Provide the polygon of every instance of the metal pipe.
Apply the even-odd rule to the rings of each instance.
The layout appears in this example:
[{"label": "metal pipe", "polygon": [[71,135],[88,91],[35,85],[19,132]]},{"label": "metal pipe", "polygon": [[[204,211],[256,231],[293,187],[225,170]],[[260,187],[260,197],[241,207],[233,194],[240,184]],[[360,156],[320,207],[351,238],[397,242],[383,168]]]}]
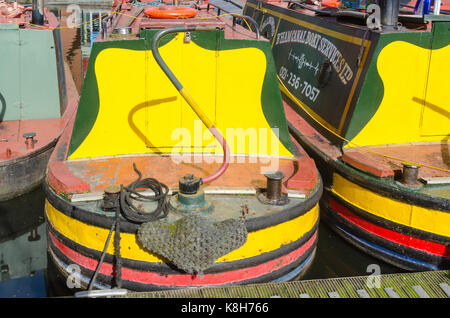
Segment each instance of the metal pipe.
[{"label": "metal pipe", "polygon": [[399,0],[379,0],[379,4],[381,13],[381,24],[386,28],[396,28],[398,24],[398,18],[400,5]]},{"label": "metal pipe", "polygon": [[233,17],[237,17],[243,19],[244,19],[251,22],[255,28],[256,36],[257,40],[258,39],[260,38],[260,34],[259,25],[253,18],[249,16],[232,13],[230,13]]},{"label": "metal pipe", "polygon": [[44,0],[32,0],[32,24],[39,25],[44,25]]},{"label": "metal pipe", "polygon": [[107,21],[103,20],[105,21],[102,21],[102,36],[103,40],[107,40]]},{"label": "metal pipe", "polygon": [[213,181],[222,175],[228,167],[230,159],[230,151],[227,143],[225,139],[214,125],[213,123],[202,110],[192,97],[191,97],[171,71],[163,60],[158,50],[159,43],[161,38],[169,34],[183,32],[206,31],[213,31],[217,29],[217,26],[198,26],[192,25],[190,26],[180,26],[159,30],[154,36],[151,43],[152,53],[156,61],[168,78],[193,110],[221,145],[223,149],[224,156],[222,164],[218,171],[207,177],[200,179],[202,184]]},{"label": "metal pipe", "polygon": [[438,15],[440,14],[441,0],[435,0],[434,2],[434,6],[433,13],[434,15]]},{"label": "metal pipe", "polygon": [[112,289],[108,289],[92,290],[76,292],[74,296],[78,298],[88,298],[103,297],[122,296],[127,294],[128,292],[129,291],[125,289],[113,288]]}]

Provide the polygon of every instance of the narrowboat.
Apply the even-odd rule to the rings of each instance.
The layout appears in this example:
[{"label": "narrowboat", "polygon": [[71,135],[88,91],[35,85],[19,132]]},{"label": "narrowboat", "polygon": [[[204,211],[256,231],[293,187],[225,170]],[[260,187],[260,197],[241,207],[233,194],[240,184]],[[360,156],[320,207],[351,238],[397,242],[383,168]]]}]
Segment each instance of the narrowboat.
[{"label": "narrowboat", "polygon": [[[292,280],[302,276],[313,261],[318,240],[319,200],[322,193],[322,182],[314,162],[289,134],[269,42],[250,30],[253,19],[220,10],[206,2],[185,2],[172,5],[157,1],[142,3],[120,2],[102,22],[103,29],[93,44],[76,114],[60,139],[50,159],[44,186],[46,193],[45,213],[48,230],[49,251],[52,261],[63,275],[78,282],[84,293],[113,289],[141,291],[187,288],[195,288]],[[239,26],[239,19],[245,19],[250,27]]]},{"label": "narrowboat", "polygon": [[[345,3],[357,1],[323,1],[313,5],[311,1],[269,1],[247,0],[243,14],[254,18],[260,26],[260,33],[270,40],[290,131],[292,135],[316,162],[324,184],[324,194],[321,200],[321,218],[334,230],[356,247],[369,254],[405,270],[427,270],[448,269],[450,265],[450,151],[449,145],[450,121],[450,96],[447,92],[450,67],[450,17],[443,1],[440,14],[425,14],[415,11],[415,2],[383,1],[353,8],[344,7]],[[432,7],[430,13],[436,13]]]},{"label": "narrowboat", "polygon": [[16,2],[12,3],[0,2],[0,162],[0,201],[8,200],[21,195],[41,185],[50,155],[69,118],[74,112],[77,105],[78,94],[69,68],[65,62],[62,51],[59,24],[53,13],[35,4],[32,8],[24,7]]}]

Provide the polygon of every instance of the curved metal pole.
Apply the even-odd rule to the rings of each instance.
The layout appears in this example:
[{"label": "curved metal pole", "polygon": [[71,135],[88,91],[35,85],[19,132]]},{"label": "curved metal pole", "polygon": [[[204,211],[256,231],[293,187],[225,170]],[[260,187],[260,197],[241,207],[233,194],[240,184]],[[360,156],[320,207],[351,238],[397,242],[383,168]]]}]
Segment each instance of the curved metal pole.
[{"label": "curved metal pole", "polygon": [[236,17],[248,20],[249,21],[254,25],[256,34],[256,38],[259,39],[260,37],[260,32],[258,23],[253,18],[249,16],[243,15],[233,13],[229,13],[234,17]]},{"label": "curved metal pole", "polygon": [[209,130],[219,142],[223,148],[224,156],[223,163],[217,172],[207,177],[200,179],[202,184],[213,181],[223,174],[229,165],[230,157],[230,151],[225,139],[207,116],[195,101],[182,86],[182,85],[174,75],[162,58],[158,50],[159,43],[161,38],[169,34],[182,32],[205,31],[213,31],[218,28],[215,26],[194,26],[180,26],[159,30],[154,36],[152,40],[151,47],[153,55],[156,61],[168,78],[193,110]]}]

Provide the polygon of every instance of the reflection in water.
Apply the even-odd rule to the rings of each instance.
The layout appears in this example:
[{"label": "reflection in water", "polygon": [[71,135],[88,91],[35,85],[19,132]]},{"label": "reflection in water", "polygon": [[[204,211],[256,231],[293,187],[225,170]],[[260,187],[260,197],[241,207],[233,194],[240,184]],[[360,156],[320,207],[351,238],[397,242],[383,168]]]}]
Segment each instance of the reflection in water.
[{"label": "reflection in water", "polygon": [[47,248],[45,223],[43,218],[44,192],[39,188],[18,198],[0,203],[0,297],[46,297],[46,292],[44,274],[47,264],[46,252]]},{"label": "reflection in water", "polygon": [[329,226],[321,222],[319,229],[319,234],[318,245],[316,255],[312,265],[302,280],[331,278],[342,277],[363,276],[373,274],[372,266],[375,265],[379,266],[379,274],[399,273],[403,271],[397,268],[360,251],[354,247],[331,230]]},{"label": "reflection in water", "polygon": [[[59,272],[47,254],[47,247],[44,217],[45,194],[40,186],[35,190],[16,199],[0,203],[0,297],[41,297],[72,296],[77,290],[68,288],[64,277]],[[322,223],[319,228],[319,240],[315,259],[303,279],[316,279],[336,277],[370,275],[367,271],[369,265],[374,264],[379,265],[381,274],[399,272],[399,270],[358,250],[339,237]],[[100,29],[98,21],[91,23],[84,23],[81,28],[69,29],[62,29],[61,33],[64,53],[71,68],[78,90],[81,90],[83,75],[83,59],[89,56],[91,40]],[[90,8],[81,11],[81,21],[85,22],[107,12],[109,8]],[[70,14],[62,5],[51,9],[61,20],[61,24],[65,25],[67,18]]]}]

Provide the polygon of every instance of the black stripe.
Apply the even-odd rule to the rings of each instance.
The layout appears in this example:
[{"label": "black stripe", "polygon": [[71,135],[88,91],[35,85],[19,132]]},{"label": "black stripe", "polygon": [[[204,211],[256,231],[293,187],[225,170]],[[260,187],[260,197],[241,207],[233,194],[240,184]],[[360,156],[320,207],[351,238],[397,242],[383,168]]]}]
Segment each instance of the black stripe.
[{"label": "black stripe", "polygon": [[[204,274],[213,274],[255,266],[280,257],[289,253],[299,248],[309,240],[317,231],[319,223],[319,218],[311,229],[296,241],[286,244],[275,250],[241,260],[218,263],[213,265],[204,272]],[[122,264],[126,267],[137,270],[157,272],[163,274],[178,274],[183,273],[169,262],[165,263],[153,263],[125,258],[122,258]],[[87,257],[92,258],[97,260],[100,259],[102,252],[86,247],[75,242],[62,235],[53,227],[45,214],[48,231],[52,234],[63,244],[75,251]],[[105,262],[113,264],[115,255],[105,254]]]},{"label": "black stripe", "polygon": [[[322,152],[316,147],[299,131],[290,123],[288,122],[289,129],[292,135],[305,149],[315,160],[320,161],[319,168],[321,164],[334,172],[362,187],[384,196],[410,204],[417,205],[422,207],[429,208],[445,212],[450,212],[450,200],[443,198],[435,197],[422,193],[406,190],[390,185],[382,183],[378,177],[378,179],[353,168],[338,160],[335,160]],[[321,174],[328,174],[331,172],[319,169]],[[325,186],[331,186],[333,185],[325,183]]]},{"label": "black stripe", "polygon": [[[323,189],[321,178],[319,176],[317,183],[310,196],[303,201],[296,205],[268,215],[255,218],[247,219],[245,224],[248,232],[251,232],[280,224],[305,214],[311,210],[318,202],[322,195]],[[87,224],[97,226],[104,229],[110,229],[114,221],[114,217],[109,217],[105,215],[97,214],[89,211],[70,203],[59,196],[50,188],[46,180],[44,180],[43,187],[47,198],[50,204],[59,211],[72,218]],[[140,225],[126,220],[121,220],[121,231],[127,233],[136,233]]]}]

